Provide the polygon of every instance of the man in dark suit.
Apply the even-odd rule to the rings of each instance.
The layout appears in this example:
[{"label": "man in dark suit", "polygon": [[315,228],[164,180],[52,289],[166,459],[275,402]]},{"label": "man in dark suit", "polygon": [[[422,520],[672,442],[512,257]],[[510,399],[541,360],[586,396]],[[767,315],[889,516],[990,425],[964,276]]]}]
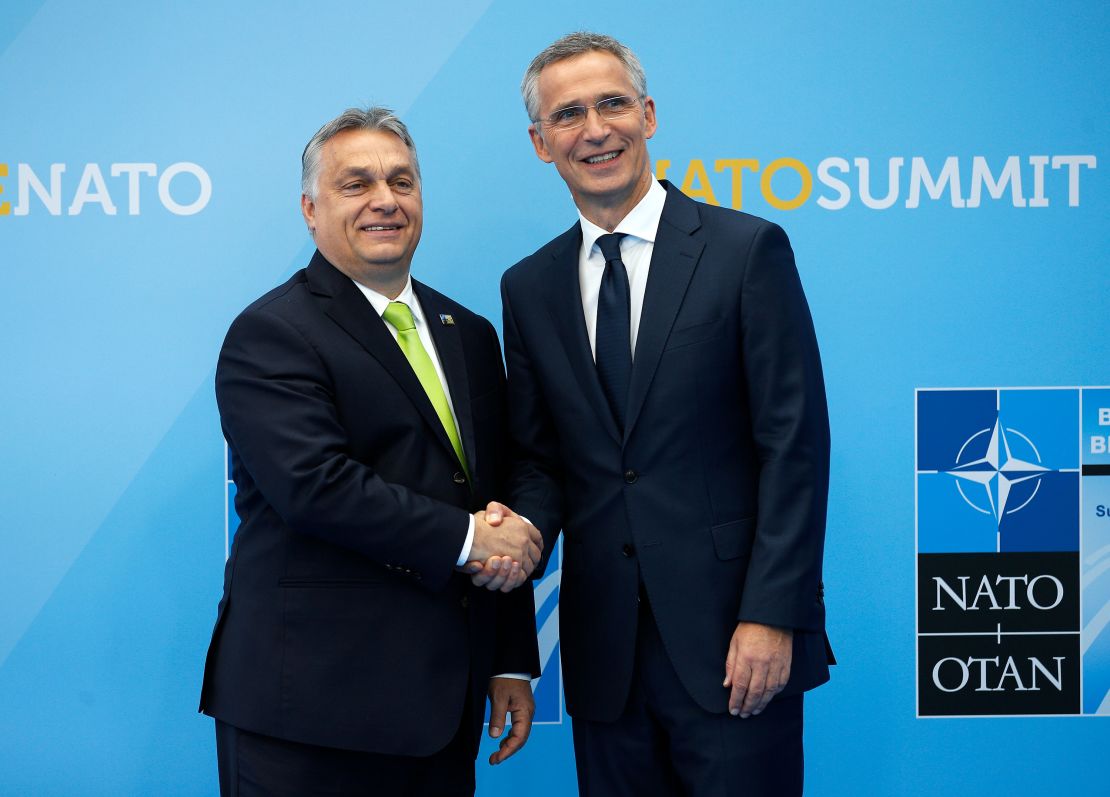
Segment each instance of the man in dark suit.
[{"label": "man in dark suit", "polygon": [[[528,679],[539,675],[532,589],[511,591],[539,561],[543,541],[536,530],[513,516],[491,526],[478,508],[501,493],[508,464],[504,452],[504,375],[497,335],[489,322],[408,276],[422,224],[421,182],[415,147],[404,124],[385,108],[350,109],[316,133],[303,155],[302,212],[319,249],[307,267],[251,305],[232,323],[219,358],[215,390],[230,451],[240,525],[226,566],[224,592],[206,664],[200,709],[216,718],[221,791],[225,795],[471,795],[486,693],[491,697],[491,735],[500,736],[508,711],[513,726],[490,761],[497,764],[525,743],[534,707]],[[469,559],[504,565],[502,592],[476,588],[460,570]]]},{"label": "man in dark suit", "polygon": [[[646,144],[657,128],[655,106],[636,55],[611,37],[580,33],[561,38],[533,59],[522,84],[535,151],[567,184],[581,217],[570,229],[507,271],[502,282],[511,434],[518,449],[513,507],[543,530],[548,552],[560,528],[565,533],[559,628],[567,707],[572,717],[581,795],[788,795],[802,793],[802,693],[829,679],[821,576],[829,459],[829,431],[821,366],[812,324],[787,238],[777,225],[739,212],[698,204],[652,176]],[[494,575],[483,571],[474,578],[488,584]]]}]

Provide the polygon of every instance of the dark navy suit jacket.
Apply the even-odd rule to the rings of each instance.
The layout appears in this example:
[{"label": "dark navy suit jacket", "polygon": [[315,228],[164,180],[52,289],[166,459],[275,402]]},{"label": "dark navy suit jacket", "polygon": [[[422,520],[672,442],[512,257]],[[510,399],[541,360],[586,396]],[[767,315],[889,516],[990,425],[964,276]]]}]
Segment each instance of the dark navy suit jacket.
[{"label": "dark navy suit jacket", "polygon": [[725,712],[729,691],[721,687],[728,645],[738,620],[794,628],[793,670],[785,694],[797,693],[827,681],[830,656],[824,631],[822,564],[829,467],[829,429],[821,365],[811,319],[787,237],[776,225],[743,213],[696,203],[665,183],[667,196],[652,256],[632,370],[626,429],[619,435],[592,361],[579,290],[578,268],[581,232],[578,224],[510,269],[502,280],[511,433],[518,449],[512,506],[542,529],[548,554],[560,529],[565,533],[560,604],[560,638],[568,712],[589,720],[610,721],[621,713],[630,687],[640,588],[646,591],[666,650],[686,690],[708,711]]},{"label": "dark navy suit jacket", "polygon": [[504,595],[476,588],[453,569],[467,533],[468,512],[500,497],[506,469],[504,372],[496,333],[489,322],[415,280],[413,286],[425,313],[446,376],[472,478],[466,478],[438,417],[398,344],[352,281],[317,252],[308,267],[248,307],[232,324],[219,357],[215,385],[224,434],[230,448],[240,526],[226,564],[224,590],[206,663],[201,710],[238,728],[315,745],[390,754],[428,755],[444,747],[458,730],[469,694],[469,734],[476,754],[489,675],[495,672],[539,672],[532,591],[526,588]]}]

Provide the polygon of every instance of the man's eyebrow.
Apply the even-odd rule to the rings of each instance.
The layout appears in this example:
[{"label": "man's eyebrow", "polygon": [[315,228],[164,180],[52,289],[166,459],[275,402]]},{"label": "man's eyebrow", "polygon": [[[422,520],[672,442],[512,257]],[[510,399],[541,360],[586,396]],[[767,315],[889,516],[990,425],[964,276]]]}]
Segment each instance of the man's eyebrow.
[{"label": "man's eyebrow", "polygon": [[[379,178],[378,172],[359,166],[348,166],[340,171],[337,175],[338,181],[343,181],[353,177],[360,178],[372,181]],[[415,172],[411,165],[407,164],[398,164],[386,170],[385,179],[393,179],[400,176],[414,177]]]},{"label": "man's eyebrow", "polygon": [[392,179],[398,177],[415,177],[415,171],[410,164],[404,163],[406,164],[400,164],[390,169],[387,173],[387,179]]},{"label": "man's eyebrow", "polygon": [[592,100],[583,100],[578,98],[574,98],[563,101],[554,106],[552,110],[555,111],[570,107],[585,106],[591,106],[603,100],[609,99],[622,96],[635,96],[634,91],[630,94],[624,89],[613,89],[597,93]]},{"label": "man's eyebrow", "polygon": [[369,178],[374,177],[369,170],[361,167],[350,166],[340,170],[337,174],[337,178],[339,181],[343,181],[352,177]]}]

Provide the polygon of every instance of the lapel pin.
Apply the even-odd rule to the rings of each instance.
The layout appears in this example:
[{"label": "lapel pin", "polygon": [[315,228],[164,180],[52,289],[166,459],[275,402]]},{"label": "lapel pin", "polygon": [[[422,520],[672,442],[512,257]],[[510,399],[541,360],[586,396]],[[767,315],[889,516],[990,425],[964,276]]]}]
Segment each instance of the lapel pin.
[{"label": "lapel pin", "polygon": [[455,322],[451,314],[438,314],[442,325],[449,326],[455,325]]}]

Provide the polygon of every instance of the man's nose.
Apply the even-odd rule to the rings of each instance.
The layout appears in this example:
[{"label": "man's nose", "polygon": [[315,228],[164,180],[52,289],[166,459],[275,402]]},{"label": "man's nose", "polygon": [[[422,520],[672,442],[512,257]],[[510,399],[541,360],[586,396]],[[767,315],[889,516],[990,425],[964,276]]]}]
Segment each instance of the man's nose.
[{"label": "man's nose", "polygon": [[391,187],[386,182],[375,182],[370,188],[368,195],[368,204],[371,209],[387,213],[392,213],[397,209],[398,205],[396,198]]},{"label": "man's nose", "polygon": [[585,127],[584,134],[591,139],[596,139],[603,138],[608,132],[609,128],[609,124],[608,120],[604,119],[595,106],[587,106],[584,127]]}]

